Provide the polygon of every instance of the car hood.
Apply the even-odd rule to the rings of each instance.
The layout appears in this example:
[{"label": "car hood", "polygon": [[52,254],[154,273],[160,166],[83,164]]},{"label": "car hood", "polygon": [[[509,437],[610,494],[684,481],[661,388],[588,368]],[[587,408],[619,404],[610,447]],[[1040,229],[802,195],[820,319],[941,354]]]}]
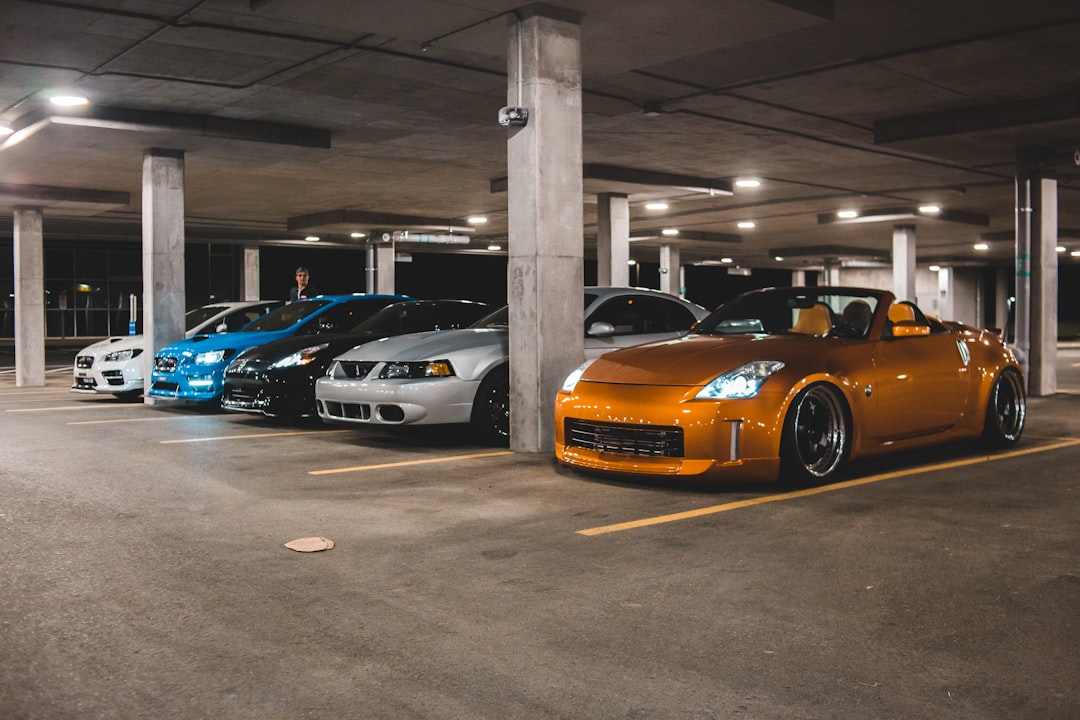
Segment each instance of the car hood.
[{"label": "car hood", "polygon": [[581,378],[585,381],[620,384],[680,386],[692,387],[706,384],[719,375],[749,362],[765,360],[778,360],[789,364],[800,358],[818,355],[827,343],[846,342],[840,339],[799,336],[762,336],[744,335],[712,336],[693,334],[672,340],[651,343],[615,351],[602,356],[591,364]]},{"label": "car hood", "polygon": [[119,351],[141,347],[143,343],[143,335],[135,335],[133,336],[114,336],[90,345],[84,348],[77,353],[79,355],[85,355],[106,353]]},{"label": "car hood", "polygon": [[459,352],[490,346],[506,345],[508,332],[506,328],[472,328],[466,329],[431,331],[396,336],[365,344],[341,355],[338,359],[357,361],[379,361],[383,360],[404,361],[436,359]]},{"label": "car hood", "polygon": [[367,333],[321,333],[323,334],[292,336],[275,340],[250,349],[243,355],[247,361],[264,361],[271,362],[288,356],[306,348],[324,344],[329,344],[327,350],[336,354],[347,350],[355,346],[377,339],[383,336]]},{"label": "car hood", "polygon": [[267,343],[280,338],[284,334],[288,334],[291,330],[283,331],[248,332],[240,331],[209,335],[197,335],[191,338],[174,343],[158,351],[157,355],[164,354],[181,354],[186,352],[194,354],[225,349],[234,349],[240,351]]}]

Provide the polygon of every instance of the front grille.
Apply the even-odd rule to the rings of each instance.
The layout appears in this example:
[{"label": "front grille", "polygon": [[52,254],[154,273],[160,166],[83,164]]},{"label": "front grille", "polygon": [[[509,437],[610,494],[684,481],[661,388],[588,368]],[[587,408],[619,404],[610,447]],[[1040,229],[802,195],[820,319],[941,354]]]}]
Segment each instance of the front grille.
[{"label": "front grille", "polygon": [[637,456],[664,457],[684,457],[683,429],[679,427],[626,425],[565,419],[564,434],[566,445],[588,449],[595,451]]},{"label": "front grille", "polygon": [[364,380],[377,363],[369,361],[341,361],[340,366],[343,372],[349,379]]},{"label": "front grille", "polygon": [[155,369],[162,372],[173,372],[176,368],[178,362],[176,357],[166,356],[155,356]]},{"label": "front grille", "polygon": [[95,358],[91,356],[80,355],[76,357],[76,367],[82,369],[89,369],[93,366]]},{"label": "front grille", "polygon": [[95,379],[91,378],[76,378],[72,388],[82,390],[91,390],[95,388],[97,384]]},{"label": "front grille", "polygon": [[119,386],[124,384],[124,379],[121,370],[111,370],[109,371],[103,371],[102,376],[110,386]]},{"label": "front grille", "polygon": [[344,419],[368,421],[371,417],[371,406],[365,403],[344,403],[333,401],[322,401],[326,414],[331,417]]},{"label": "front grille", "polygon": [[228,407],[236,409],[258,409],[265,405],[265,401],[261,397],[261,386],[247,386],[227,384],[222,399],[222,405]]}]

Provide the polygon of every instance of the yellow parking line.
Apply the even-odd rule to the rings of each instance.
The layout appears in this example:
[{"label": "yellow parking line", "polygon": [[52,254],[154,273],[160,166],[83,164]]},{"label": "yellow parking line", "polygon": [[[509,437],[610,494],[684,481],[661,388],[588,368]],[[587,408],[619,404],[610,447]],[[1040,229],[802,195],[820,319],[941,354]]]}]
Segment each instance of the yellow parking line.
[{"label": "yellow parking line", "polygon": [[175,417],[149,417],[131,418],[107,420],[81,421],[68,421],[65,425],[88,425],[105,424],[128,423],[142,422],[161,421],[183,420],[188,418],[184,416],[177,416]]},{"label": "yellow parking line", "polygon": [[196,438],[169,440],[158,441],[161,444],[174,444],[204,442],[231,440],[238,440],[260,438],[317,434],[323,435],[332,433],[349,432],[348,428],[341,430],[325,430],[303,431],[294,431],[250,434]]},{"label": "yellow parking line", "polygon": [[8,409],[4,412],[13,413],[42,412],[92,409],[103,409],[107,408],[112,409],[130,408],[137,407],[136,405],[109,405],[88,403],[88,404],[73,406],[65,406],[38,408]]},{"label": "yellow parking line", "polygon": [[809,496],[911,475],[973,465],[1069,447],[1080,444],[1080,439],[1071,439],[1048,445],[1002,453],[997,455],[954,461],[885,473],[833,484],[784,493],[728,503],[687,511],[576,531],[580,535],[592,536],[689,519],[762,504]]},{"label": "yellow parking line", "polygon": [[322,470],[308,471],[309,475],[322,475],[401,467],[444,462],[510,455],[513,451],[498,451],[492,452],[450,456],[437,458],[389,463]]}]

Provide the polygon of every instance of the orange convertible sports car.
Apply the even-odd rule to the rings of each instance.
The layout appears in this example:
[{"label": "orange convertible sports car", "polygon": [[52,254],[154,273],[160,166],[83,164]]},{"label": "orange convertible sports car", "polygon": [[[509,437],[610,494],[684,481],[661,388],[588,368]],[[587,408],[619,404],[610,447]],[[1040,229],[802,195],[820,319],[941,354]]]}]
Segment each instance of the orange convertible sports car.
[{"label": "orange convertible sports car", "polygon": [[556,399],[556,455],[563,464],[612,473],[724,477],[740,480],[774,480],[780,477],[805,483],[822,482],[834,476],[846,461],[966,438],[980,438],[997,449],[1016,444],[1025,423],[1026,404],[1022,370],[997,333],[928,317],[910,302],[898,302],[890,292],[861,288],[801,287],[767,289],[747,293],[720,307],[684,337],[611,352],[584,365],[569,376]]}]

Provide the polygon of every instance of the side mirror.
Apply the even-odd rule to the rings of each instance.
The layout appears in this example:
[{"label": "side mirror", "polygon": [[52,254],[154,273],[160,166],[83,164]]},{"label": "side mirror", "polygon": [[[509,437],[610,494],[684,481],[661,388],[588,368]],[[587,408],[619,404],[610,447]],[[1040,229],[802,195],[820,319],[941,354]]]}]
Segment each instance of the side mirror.
[{"label": "side mirror", "polygon": [[586,335],[593,337],[607,337],[615,334],[615,328],[611,323],[603,321],[596,321],[591,324],[588,329]]},{"label": "side mirror", "polygon": [[929,325],[919,325],[909,321],[894,324],[892,328],[892,336],[895,338],[904,337],[923,336],[931,334]]}]

